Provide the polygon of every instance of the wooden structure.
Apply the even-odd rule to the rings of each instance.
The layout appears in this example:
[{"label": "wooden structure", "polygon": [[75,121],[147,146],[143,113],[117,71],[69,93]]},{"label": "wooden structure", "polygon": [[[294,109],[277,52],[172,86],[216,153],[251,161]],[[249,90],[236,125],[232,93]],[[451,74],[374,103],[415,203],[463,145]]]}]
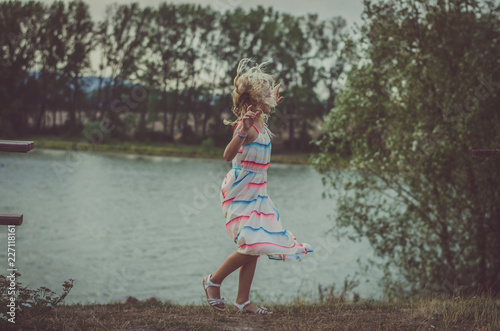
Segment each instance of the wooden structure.
[{"label": "wooden structure", "polygon": [[[18,141],[0,140],[0,152],[13,152],[26,153],[34,149],[34,141]],[[14,225],[18,226],[22,224],[23,220],[23,214],[0,214],[0,225]]]},{"label": "wooden structure", "polygon": [[26,153],[34,149],[34,142],[32,141],[16,141],[0,140],[0,152],[19,152]]},{"label": "wooden structure", "polygon": [[484,149],[480,149],[478,150],[473,150],[472,153],[472,157],[477,157],[475,158],[481,157],[485,157],[500,158],[500,149],[489,149],[491,150]]},{"label": "wooden structure", "polygon": [[23,215],[21,214],[0,214],[0,225],[21,225],[23,221]]}]

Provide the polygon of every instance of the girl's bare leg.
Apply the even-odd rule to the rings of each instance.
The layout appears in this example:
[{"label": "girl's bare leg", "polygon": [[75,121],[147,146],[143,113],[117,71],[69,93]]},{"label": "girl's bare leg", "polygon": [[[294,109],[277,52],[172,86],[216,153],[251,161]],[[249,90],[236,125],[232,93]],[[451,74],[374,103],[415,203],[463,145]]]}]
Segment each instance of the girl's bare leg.
[{"label": "girl's bare leg", "polygon": [[236,301],[239,305],[249,300],[249,294],[252,282],[256,267],[257,259],[253,260],[255,261],[251,261],[244,265],[240,267],[239,278],[238,292]]},{"label": "girl's bare leg", "polygon": [[[247,263],[240,268],[238,294],[237,293],[236,303],[241,304],[246,303],[249,299],[249,295],[252,282],[256,267],[257,261],[256,257],[254,260]],[[258,309],[254,305],[250,304],[243,309],[254,312]]]},{"label": "girl's bare leg", "polygon": [[[258,256],[254,255],[248,255],[242,254],[236,251],[229,256],[217,270],[217,271],[213,273],[210,280],[214,283],[221,284],[224,279],[230,274],[240,267],[252,262],[255,264]],[[207,290],[210,298],[220,298],[220,288],[211,286]],[[252,277],[255,270],[255,265],[252,272]],[[248,292],[250,288],[250,284],[248,290]]]}]

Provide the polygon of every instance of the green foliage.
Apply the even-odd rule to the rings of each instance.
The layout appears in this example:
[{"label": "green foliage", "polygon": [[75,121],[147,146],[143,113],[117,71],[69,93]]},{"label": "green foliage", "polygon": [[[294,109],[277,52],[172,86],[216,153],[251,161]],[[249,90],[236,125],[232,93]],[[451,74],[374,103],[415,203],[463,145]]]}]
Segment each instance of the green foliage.
[{"label": "green foliage", "polygon": [[[500,64],[497,59],[500,52],[500,7],[492,2],[462,1],[453,1],[384,1],[365,1],[364,24],[360,29],[359,39],[346,37],[344,55],[352,64],[345,87],[336,99],[335,106],[325,118],[322,136],[315,140],[321,151],[313,159],[316,168],[324,174],[324,184],[347,193],[337,195],[339,209],[336,216],[337,233],[343,228],[352,227],[356,233],[353,239],[367,237],[379,258],[383,257],[384,280],[387,296],[393,297],[440,292],[453,293],[458,287],[462,292],[471,293],[490,289],[495,293],[500,293],[500,244],[497,239],[500,235],[500,165],[496,159],[471,159],[471,150],[481,148],[498,148],[500,144]],[[338,170],[345,163],[350,171]]]},{"label": "green foliage", "polygon": [[[197,144],[207,137],[212,137],[217,144],[227,144],[230,135],[221,122],[232,109],[231,90],[238,60],[248,56],[259,62],[274,60],[268,69],[283,85],[285,100],[295,102],[294,114],[272,132],[289,131],[291,149],[308,148],[309,132],[313,122],[321,118],[326,105],[331,105],[337,92],[336,82],[343,69],[343,60],[337,57],[340,33],[345,26],[345,21],[339,17],[321,21],[317,15],[293,16],[260,6],[247,10],[238,7],[223,11],[218,11],[208,6],[162,3],[155,8],[143,7],[138,3],[108,5],[102,21],[94,21],[90,16],[87,3],[79,0],[52,3],[9,1],[0,3],[0,37],[1,43],[0,66],[0,127],[10,127],[3,134],[20,137],[29,133],[63,132],[68,136],[82,135],[78,123],[111,121],[115,129],[111,134],[115,140],[127,139],[132,136],[145,141],[160,128],[162,136],[188,143]],[[91,92],[86,89],[83,75],[98,75],[99,81]],[[95,49],[99,62],[91,63],[89,55]],[[284,103],[277,109],[286,114],[288,106]],[[295,145],[295,128],[301,129]],[[319,97],[327,90],[327,101]],[[52,122],[45,118],[49,114]]]},{"label": "green foliage", "polygon": [[215,142],[212,138],[208,138],[204,140],[203,140],[201,144],[202,147],[207,148],[211,148],[215,147]]},{"label": "green foliage", "polygon": [[[36,317],[46,313],[64,300],[72,288],[74,279],[70,279],[63,283],[63,292],[58,294],[46,287],[41,287],[37,289],[31,289],[27,286],[23,286],[17,279],[21,274],[14,271],[15,275],[15,319],[16,325],[26,325]],[[8,293],[12,291],[11,284],[11,280],[4,275],[0,275],[0,305],[5,308],[11,301],[12,294]],[[12,317],[2,312],[0,315],[0,324],[8,325],[7,320]]]},{"label": "green foliage", "polygon": [[318,285],[319,301],[321,303],[342,303],[346,302],[348,296],[352,293],[352,302],[358,302],[360,298],[359,293],[352,291],[359,285],[359,281],[354,279],[349,280],[347,276],[344,280],[344,287],[339,293],[335,293],[335,284],[328,286],[323,286],[320,284]]},{"label": "green foliage", "polygon": [[96,144],[104,143],[108,143],[110,140],[110,134],[109,130],[105,127],[103,126],[101,122],[88,122],[84,124],[83,131],[87,133],[86,136],[92,136],[92,142]]},{"label": "green foliage", "polygon": [[[1,45],[0,60],[3,64],[0,68],[0,101],[3,105],[0,114],[12,126],[13,134],[19,136],[25,134],[30,130],[38,133],[43,129],[46,114],[50,111],[64,109],[68,115],[66,131],[74,130],[76,126],[76,114],[85,103],[86,97],[81,89],[81,77],[84,70],[90,67],[89,58],[90,51],[96,46],[92,39],[93,27],[87,4],[77,0],[67,3],[55,2],[50,5],[32,1],[25,3],[17,1],[0,2],[0,35]],[[30,118],[33,122],[32,126],[27,125]]]}]

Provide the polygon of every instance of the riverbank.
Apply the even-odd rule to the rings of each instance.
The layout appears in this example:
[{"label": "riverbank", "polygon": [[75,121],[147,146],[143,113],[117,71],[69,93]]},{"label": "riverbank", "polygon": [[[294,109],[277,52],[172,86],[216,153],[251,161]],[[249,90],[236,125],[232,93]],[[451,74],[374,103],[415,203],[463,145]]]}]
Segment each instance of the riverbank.
[{"label": "riverbank", "polygon": [[[223,160],[224,148],[209,146],[198,146],[169,143],[141,143],[119,142],[92,144],[88,143],[82,144],[82,140],[76,141],[71,141],[54,138],[34,138],[35,148],[39,148],[93,152],[134,154],[145,155],[182,157],[199,158]],[[281,163],[305,165],[309,164],[309,153],[289,153],[285,154],[273,153],[271,157],[271,163]]]},{"label": "riverbank", "polygon": [[[200,306],[192,305],[182,306],[159,301],[154,298],[140,302],[130,297],[126,303],[99,305],[78,305],[58,306],[44,314],[22,321],[18,320],[15,329],[20,330],[140,330],[144,331],[155,330],[336,330],[472,330],[488,331],[500,329],[500,300],[480,296],[468,298],[442,299],[438,298],[414,300],[393,303],[376,301],[343,302],[339,300],[317,304],[297,302],[286,305],[266,305],[274,314],[266,316],[237,314],[233,312],[220,313],[214,311],[207,305]],[[14,329],[14,324],[9,327]]]}]

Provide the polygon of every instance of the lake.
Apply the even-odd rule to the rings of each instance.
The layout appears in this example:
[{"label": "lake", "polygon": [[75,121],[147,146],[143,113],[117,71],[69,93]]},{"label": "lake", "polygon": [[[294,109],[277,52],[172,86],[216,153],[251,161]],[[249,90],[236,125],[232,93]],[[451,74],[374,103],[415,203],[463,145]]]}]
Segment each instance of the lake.
[{"label": "lake", "polygon": [[[152,297],[181,304],[200,304],[206,301],[200,279],[215,270],[236,247],[225,231],[225,221],[219,201],[220,184],[231,165],[223,160],[212,160],[115,154],[81,153],[43,149],[36,149],[28,154],[0,153],[0,213],[24,213],[24,223],[16,229],[16,266],[21,275],[16,281],[34,288],[45,286],[58,293],[62,293],[62,282],[74,277],[74,285],[65,303],[107,303],[124,300],[129,295],[141,300]],[[359,268],[356,260],[375,259],[368,241],[352,242],[346,238],[338,241],[330,231],[334,225],[335,201],[322,198],[321,176],[312,167],[271,163],[268,173],[268,193],[279,210],[281,222],[299,241],[311,244],[316,251],[301,262],[286,262],[270,260],[263,256],[259,258],[250,298],[260,304],[270,301],[284,303],[298,297],[310,300],[318,300],[318,285],[327,286],[335,284],[336,291],[341,289],[347,276],[351,278]],[[359,277],[360,284],[355,290],[363,298],[382,298],[382,289],[376,284],[382,273],[378,271]],[[228,303],[235,300],[238,275],[237,270],[222,283],[222,295]],[[0,274],[7,275],[7,226],[0,226]]]}]

